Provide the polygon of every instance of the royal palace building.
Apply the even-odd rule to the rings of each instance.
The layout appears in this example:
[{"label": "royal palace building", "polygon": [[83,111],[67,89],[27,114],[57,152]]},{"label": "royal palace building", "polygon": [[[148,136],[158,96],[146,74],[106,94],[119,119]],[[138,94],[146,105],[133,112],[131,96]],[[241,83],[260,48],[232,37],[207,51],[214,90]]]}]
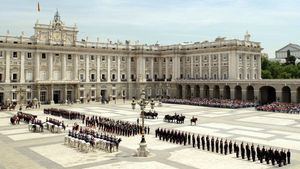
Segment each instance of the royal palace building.
[{"label": "royal palace building", "polygon": [[[68,100],[76,102],[98,101],[102,98],[127,98],[138,97],[141,91],[145,90],[148,97],[155,97],[160,96],[181,98],[198,97],[258,100],[286,100],[290,102],[298,102],[298,94],[297,81],[274,81],[261,79],[261,54],[262,48],[259,42],[250,41],[250,34],[246,34],[244,40],[219,38],[212,42],[185,43],[172,45],[149,45],[133,43],[129,41],[113,43],[109,42],[89,42],[87,38],[79,41],[77,35],[78,31],[77,26],[69,27],[62,22],[57,11],[53,20],[48,24],[41,24],[37,22],[34,27],[34,35],[30,37],[21,36],[15,37],[8,35],[0,37],[0,102],[25,102],[36,98],[43,103],[59,103]],[[289,94],[284,89],[287,85]]]}]

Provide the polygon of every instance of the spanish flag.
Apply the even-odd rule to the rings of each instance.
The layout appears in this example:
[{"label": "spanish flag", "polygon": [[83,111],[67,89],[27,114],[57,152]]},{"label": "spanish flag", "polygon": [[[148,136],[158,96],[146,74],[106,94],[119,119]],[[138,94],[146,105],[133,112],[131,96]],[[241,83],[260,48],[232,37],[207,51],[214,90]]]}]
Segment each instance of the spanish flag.
[{"label": "spanish flag", "polygon": [[38,1],[37,11],[40,12],[40,5]]}]

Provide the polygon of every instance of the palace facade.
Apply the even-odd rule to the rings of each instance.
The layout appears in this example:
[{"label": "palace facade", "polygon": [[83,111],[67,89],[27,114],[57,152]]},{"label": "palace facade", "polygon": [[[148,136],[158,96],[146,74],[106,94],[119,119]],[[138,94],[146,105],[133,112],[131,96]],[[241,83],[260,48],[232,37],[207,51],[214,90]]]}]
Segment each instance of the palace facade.
[{"label": "palace facade", "polygon": [[[41,24],[37,22],[34,27],[34,35],[30,37],[21,36],[15,37],[8,35],[0,37],[0,102],[3,103],[8,101],[19,102],[31,101],[35,97],[43,103],[59,103],[69,99],[75,102],[98,101],[102,98],[125,98],[139,97],[141,91],[145,90],[148,97],[155,97],[159,96],[180,98],[197,97],[208,97],[256,100],[279,100],[289,97],[289,102],[296,102],[298,97],[291,93],[298,91],[295,81],[291,81],[289,96],[275,95],[278,90],[287,85],[287,80],[284,86],[282,81],[269,81],[261,80],[261,54],[262,48],[259,42],[250,41],[250,34],[246,34],[244,40],[219,38],[212,42],[185,43],[172,45],[161,45],[157,44],[151,45],[133,43],[129,41],[113,43],[109,42],[89,42],[88,38],[79,40],[77,36],[78,30],[76,25],[71,27],[65,26],[57,11],[53,20],[48,24]],[[265,90],[260,89],[267,86]]]}]

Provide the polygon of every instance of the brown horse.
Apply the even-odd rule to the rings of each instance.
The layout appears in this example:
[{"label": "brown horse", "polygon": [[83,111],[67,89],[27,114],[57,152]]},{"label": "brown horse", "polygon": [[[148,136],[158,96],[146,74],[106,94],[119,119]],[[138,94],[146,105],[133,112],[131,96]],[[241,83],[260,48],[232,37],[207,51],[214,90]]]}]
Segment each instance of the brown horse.
[{"label": "brown horse", "polygon": [[192,117],[190,121],[192,126],[194,122],[196,126],[197,119],[198,118]]}]

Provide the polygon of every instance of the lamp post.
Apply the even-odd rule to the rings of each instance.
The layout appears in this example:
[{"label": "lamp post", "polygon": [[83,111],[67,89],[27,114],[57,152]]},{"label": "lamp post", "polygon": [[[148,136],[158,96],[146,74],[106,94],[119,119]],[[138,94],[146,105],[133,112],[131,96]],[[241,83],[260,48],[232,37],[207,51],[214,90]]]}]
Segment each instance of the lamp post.
[{"label": "lamp post", "polygon": [[145,138],[145,134],[144,119],[144,117],[145,109],[146,105],[150,102],[146,101],[146,95],[144,89],[141,94],[141,97],[140,101],[135,102],[135,101],[133,98],[131,105],[132,105],[132,109],[134,110],[137,103],[140,107],[141,111],[140,117],[141,115],[142,121],[142,135],[141,142],[139,144],[139,148],[137,150],[136,156],[141,157],[147,157],[149,155],[149,151],[148,151],[146,142]]}]

